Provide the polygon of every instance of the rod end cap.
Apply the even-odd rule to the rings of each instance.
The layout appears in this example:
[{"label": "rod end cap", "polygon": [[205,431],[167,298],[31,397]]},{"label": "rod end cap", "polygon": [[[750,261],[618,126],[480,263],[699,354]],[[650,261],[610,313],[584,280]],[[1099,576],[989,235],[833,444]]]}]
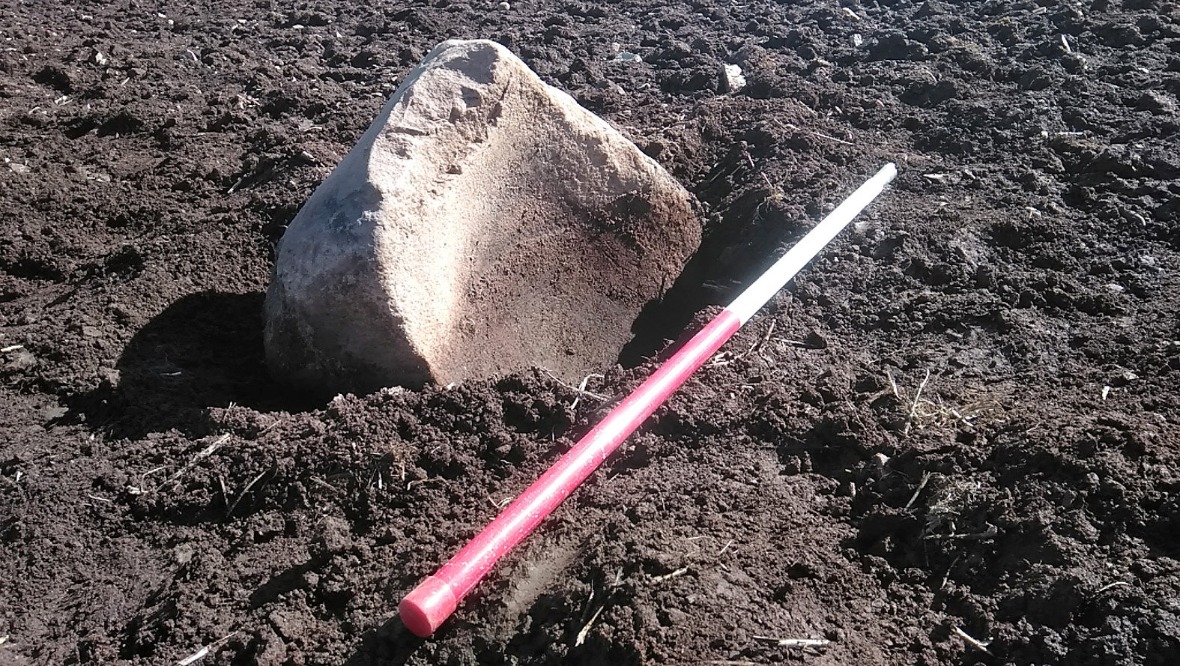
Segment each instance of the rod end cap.
[{"label": "rod end cap", "polygon": [[424,638],[430,636],[457,608],[458,600],[449,584],[435,576],[430,576],[409,593],[399,604],[399,615],[404,625],[415,635]]}]

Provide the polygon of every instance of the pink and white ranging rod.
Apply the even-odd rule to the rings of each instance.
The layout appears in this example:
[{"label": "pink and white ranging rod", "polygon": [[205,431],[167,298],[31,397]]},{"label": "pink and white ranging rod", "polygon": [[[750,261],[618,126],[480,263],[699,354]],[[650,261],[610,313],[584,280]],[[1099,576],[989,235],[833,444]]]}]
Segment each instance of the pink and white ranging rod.
[{"label": "pink and white ranging rod", "polygon": [[433,575],[428,577],[403,599],[398,611],[406,627],[420,637],[430,636],[456,609],[458,604],[507,552],[523,540],[695,371],[830,242],[851,220],[873,201],[897,175],[896,165],[889,163],[853,193],[625,399],[471,541]]}]

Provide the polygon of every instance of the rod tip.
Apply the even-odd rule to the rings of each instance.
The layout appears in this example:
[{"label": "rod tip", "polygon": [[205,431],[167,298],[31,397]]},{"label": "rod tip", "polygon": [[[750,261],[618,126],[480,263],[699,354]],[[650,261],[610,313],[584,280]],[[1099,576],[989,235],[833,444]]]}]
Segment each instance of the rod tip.
[{"label": "rod tip", "polygon": [[449,584],[434,576],[430,576],[409,593],[399,604],[399,615],[404,625],[415,635],[424,638],[429,636],[457,609],[458,601]]}]

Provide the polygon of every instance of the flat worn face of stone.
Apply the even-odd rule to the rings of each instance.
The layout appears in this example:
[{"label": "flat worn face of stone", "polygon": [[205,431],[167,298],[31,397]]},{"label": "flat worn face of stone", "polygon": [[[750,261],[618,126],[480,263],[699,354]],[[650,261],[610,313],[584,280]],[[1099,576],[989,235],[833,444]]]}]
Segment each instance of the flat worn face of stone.
[{"label": "flat worn face of stone", "polygon": [[619,132],[540,79],[505,48],[490,41],[450,41],[438,46],[407,78],[360,141],[307,202],[282,238],[266,303],[267,358],[275,377],[319,393],[372,390],[385,386],[458,381],[541,367],[570,382],[613,364],[643,306],[674,281],[700,240],[700,225],[693,212],[690,194]]}]

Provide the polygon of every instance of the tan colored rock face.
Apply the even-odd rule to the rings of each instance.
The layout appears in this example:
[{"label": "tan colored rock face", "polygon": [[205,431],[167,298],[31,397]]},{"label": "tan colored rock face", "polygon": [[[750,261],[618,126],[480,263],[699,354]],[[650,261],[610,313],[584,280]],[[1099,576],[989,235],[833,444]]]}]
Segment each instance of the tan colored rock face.
[{"label": "tan colored rock face", "polygon": [[267,357],[275,377],[318,392],[365,391],[389,385],[414,385],[489,376],[537,366],[572,381],[614,362],[641,307],[674,281],[701,238],[689,195],[668,173],[614,129],[541,80],[505,48],[489,41],[454,41],[441,44],[411,73],[363,137],[302,208],[281,241],[266,304]]}]

